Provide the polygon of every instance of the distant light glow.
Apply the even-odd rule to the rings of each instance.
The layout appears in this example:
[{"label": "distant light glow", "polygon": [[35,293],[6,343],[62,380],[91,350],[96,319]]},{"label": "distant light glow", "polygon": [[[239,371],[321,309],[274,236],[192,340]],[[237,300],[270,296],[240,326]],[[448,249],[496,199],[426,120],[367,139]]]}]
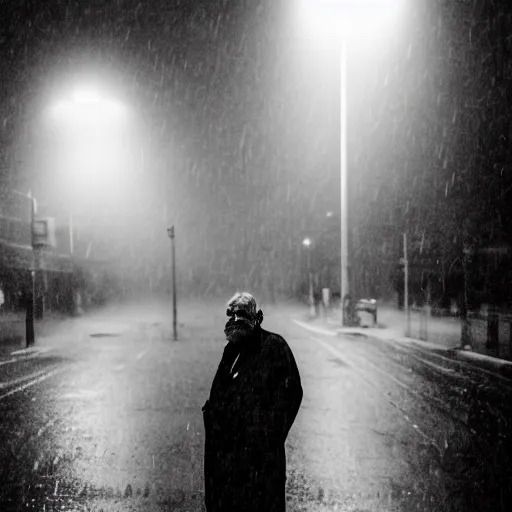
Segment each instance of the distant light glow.
[{"label": "distant light glow", "polygon": [[115,100],[98,98],[94,101],[92,96],[80,96],[68,98],[55,102],[49,109],[49,115],[60,122],[65,122],[76,125],[95,124],[96,126],[112,120],[118,121],[126,113],[126,109],[123,104]]},{"label": "distant light glow", "polygon": [[311,240],[309,238],[305,238],[303,241],[303,245],[307,247],[309,247],[311,244]]},{"label": "distant light glow", "polygon": [[344,40],[360,39],[359,40],[370,38],[375,35],[381,30],[390,26],[390,22],[399,13],[403,0],[298,0],[299,7],[297,12],[304,34],[309,34],[312,38],[325,39],[337,42]]},{"label": "distant light glow", "polygon": [[84,87],[73,91],[49,106],[45,115],[50,133],[54,134],[54,151],[53,167],[57,170],[59,187],[65,195],[72,195],[74,202],[88,203],[95,205],[105,202],[111,202],[118,195],[126,193],[126,173],[133,163],[132,151],[133,141],[130,128],[133,121],[125,104],[100,93],[97,89]]},{"label": "distant light glow", "polygon": [[93,89],[75,89],[71,95],[71,100],[76,103],[81,104],[97,104],[101,103],[101,98],[97,91]]}]

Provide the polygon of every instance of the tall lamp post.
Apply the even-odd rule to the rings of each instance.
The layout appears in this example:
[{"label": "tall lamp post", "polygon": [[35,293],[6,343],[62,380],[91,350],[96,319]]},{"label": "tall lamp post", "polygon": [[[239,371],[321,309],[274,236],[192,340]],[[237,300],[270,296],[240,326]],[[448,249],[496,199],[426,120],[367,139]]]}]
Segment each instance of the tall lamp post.
[{"label": "tall lamp post", "polygon": [[[361,39],[362,35],[373,35],[378,26],[383,24],[385,18],[389,18],[395,14],[401,0],[301,0],[301,9],[304,21],[314,33],[315,38],[326,38],[333,41],[339,45],[340,53],[340,196],[341,230],[341,278],[340,297],[342,307],[344,302],[344,298],[349,292],[348,265],[348,206],[347,173],[347,48],[349,40]],[[341,307],[341,322],[345,325],[345,316]]]},{"label": "tall lamp post", "polygon": [[175,235],[174,226],[171,227],[166,230],[171,241],[172,261],[172,289],[173,311],[173,336],[174,340],[177,340],[177,316],[176,293],[176,287],[175,264]]},{"label": "tall lamp post", "polygon": [[[340,134],[340,200],[341,230],[341,284],[340,293],[341,305],[343,306],[345,298],[349,293],[348,266],[348,222],[347,213],[348,209],[347,178],[347,95],[347,45],[344,39],[341,43],[340,58],[340,121],[341,125]],[[341,306],[341,324],[345,324],[346,316]]]}]

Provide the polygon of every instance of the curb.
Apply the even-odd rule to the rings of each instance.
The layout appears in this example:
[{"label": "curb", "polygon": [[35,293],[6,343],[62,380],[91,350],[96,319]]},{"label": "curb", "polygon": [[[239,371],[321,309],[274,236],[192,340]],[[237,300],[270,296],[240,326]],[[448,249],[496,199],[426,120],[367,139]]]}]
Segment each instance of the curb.
[{"label": "curb", "polygon": [[472,352],[467,350],[456,348],[458,349],[452,349],[451,354],[454,358],[468,363],[472,365],[498,374],[505,378],[512,379],[512,362],[494,357]]},{"label": "curb", "polygon": [[420,340],[414,338],[398,337],[395,338],[387,336],[382,333],[370,329],[358,329],[344,328],[332,329],[314,326],[305,322],[294,319],[295,323],[313,332],[330,336],[349,335],[353,335],[364,336],[365,338],[372,337],[386,341],[415,345],[444,355],[468,364],[476,368],[486,370],[512,380],[512,362],[505,360],[482,354],[473,352],[456,347],[447,347],[431,342]]}]

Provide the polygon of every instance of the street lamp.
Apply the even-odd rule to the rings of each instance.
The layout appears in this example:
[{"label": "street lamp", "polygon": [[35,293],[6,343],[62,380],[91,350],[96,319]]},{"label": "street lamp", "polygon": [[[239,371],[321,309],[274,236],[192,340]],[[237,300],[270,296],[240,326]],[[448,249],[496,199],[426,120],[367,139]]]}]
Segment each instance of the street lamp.
[{"label": "street lamp", "polygon": [[[304,30],[310,33],[315,39],[324,39],[335,42],[340,48],[340,122],[341,126],[340,155],[340,192],[341,232],[341,286],[340,292],[341,305],[349,292],[348,267],[348,223],[347,212],[348,208],[347,187],[347,46],[350,41],[367,39],[372,37],[376,34],[377,30],[389,25],[389,21],[396,16],[402,0],[299,0],[299,12],[301,21],[305,24]],[[341,307],[341,322],[345,325],[345,316]]]},{"label": "street lamp", "polygon": [[51,104],[46,112],[46,118],[55,128],[59,127],[58,145],[60,168],[66,172],[60,179],[66,179],[70,189],[80,190],[80,194],[72,200],[95,199],[107,191],[110,197],[119,185],[118,177],[126,172],[126,168],[133,164],[130,154],[131,147],[126,137],[130,124],[129,109],[120,102],[92,88],[77,88]]},{"label": "street lamp", "polygon": [[[58,181],[68,181],[63,195],[68,195],[72,190],[80,192],[69,201],[73,206],[68,205],[69,227],[69,248],[72,255],[75,251],[75,218],[77,201],[94,200],[103,192],[107,192],[109,199],[113,192],[119,189],[120,180],[112,180],[115,171],[123,169],[128,163],[127,151],[122,129],[126,125],[128,109],[120,102],[91,86],[82,86],[72,90],[59,99],[50,104],[45,113],[46,120],[62,130],[58,145],[60,156],[65,158],[61,168],[65,171]],[[98,206],[94,204],[92,210],[96,211]]]},{"label": "street lamp", "polygon": [[311,241],[309,238],[305,238],[302,243],[306,249],[307,261],[307,265],[309,288],[309,293],[308,295],[310,307],[310,316],[311,318],[315,316],[314,302],[313,289],[312,275],[311,266],[311,258],[310,254],[311,248]]}]

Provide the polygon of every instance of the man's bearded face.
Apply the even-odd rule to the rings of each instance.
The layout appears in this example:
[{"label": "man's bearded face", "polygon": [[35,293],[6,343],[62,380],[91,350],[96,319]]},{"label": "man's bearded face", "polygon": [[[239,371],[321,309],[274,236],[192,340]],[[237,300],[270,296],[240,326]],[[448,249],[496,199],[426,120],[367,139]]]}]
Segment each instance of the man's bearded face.
[{"label": "man's bearded face", "polygon": [[256,319],[247,309],[242,306],[235,306],[228,309],[227,312],[229,319],[225,326],[226,339],[230,342],[236,343],[244,340],[251,336],[252,333],[256,324]]}]

